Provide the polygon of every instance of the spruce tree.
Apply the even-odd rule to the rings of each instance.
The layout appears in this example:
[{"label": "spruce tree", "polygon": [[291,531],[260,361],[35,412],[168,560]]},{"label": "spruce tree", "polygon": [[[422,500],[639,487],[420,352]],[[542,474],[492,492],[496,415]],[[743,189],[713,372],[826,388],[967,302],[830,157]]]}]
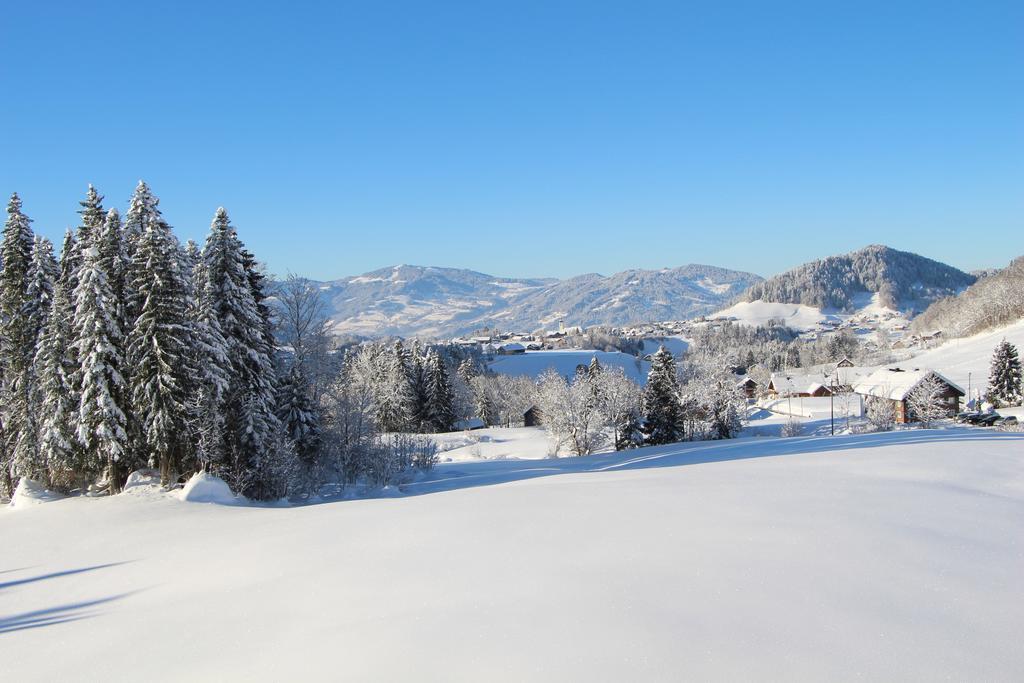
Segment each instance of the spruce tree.
[{"label": "spruce tree", "polygon": [[78,229],[76,237],[79,246],[83,251],[92,246],[92,241],[94,237],[101,229],[105,219],[105,213],[102,206],[103,196],[100,195],[90,183],[85,200],[80,202],[81,208],[78,213],[81,217],[81,223]]},{"label": "spruce tree", "polygon": [[682,439],[680,407],[678,397],[679,389],[674,356],[662,345],[654,355],[643,397],[644,419],[644,431],[648,444],[654,445],[674,443]]},{"label": "spruce tree", "polygon": [[227,466],[225,435],[225,405],[230,387],[231,365],[228,355],[228,347],[213,305],[212,285],[208,277],[205,262],[200,259],[195,264],[192,278],[194,294],[188,312],[192,341],[192,365],[196,373],[193,382],[189,408],[198,465],[204,470],[222,474]]},{"label": "spruce tree", "polygon": [[190,364],[190,329],[186,316],[187,281],[181,272],[177,240],[165,222],[151,215],[150,222],[137,243],[130,271],[134,279],[130,286],[138,295],[142,305],[129,338],[128,355],[132,366],[131,389],[132,405],[141,426],[150,465],[159,467],[162,485],[170,485],[190,451],[188,433],[183,427],[186,423],[186,405],[189,393],[189,381],[193,374]]},{"label": "spruce tree", "polygon": [[305,487],[308,493],[313,493],[316,487],[318,475],[316,471],[319,460],[322,438],[319,420],[311,400],[311,388],[299,362],[293,362],[290,371],[282,383],[279,391],[278,414],[284,429],[293,444],[295,454],[304,471]]},{"label": "spruce tree", "polygon": [[1022,368],[1016,347],[1004,339],[996,348],[991,362],[989,384],[987,394],[987,400],[997,407],[1013,406],[1021,404],[1022,398]]},{"label": "spruce tree", "polygon": [[40,368],[34,360],[53,306],[54,288],[59,272],[53,253],[52,242],[37,234],[34,240],[31,261],[27,275],[26,300],[23,314],[25,323],[28,327],[27,334],[36,341],[33,345],[23,397],[15,404],[22,411],[15,421],[25,427],[19,431],[14,448],[14,465],[16,474],[47,483],[47,467],[40,452],[39,441],[43,411],[40,381]]},{"label": "spruce tree", "polygon": [[247,254],[225,210],[221,207],[217,212],[203,251],[203,257],[210,285],[211,302],[223,332],[231,365],[230,387],[226,407],[226,445],[232,465],[232,479],[236,488],[253,497],[264,497],[273,494],[266,484],[270,472],[280,465],[271,458],[267,448],[281,431],[275,412],[275,377],[271,354],[269,321],[260,308],[253,291],[263,286],[254,269],[247,267]]},{"label": "spruce tree", "polygon": [[32,321],[25,315],[29,305],[27,297],[29,271],[31,266],[34,241],[29,219],[22,211],[22,203],[18,195],[13,193],[7,207],[7,217],[0,246],[0,350],[0,450],[0,495],[12,496],[16,480],[14,469],[14,452],[25,431],[34,428],[26,420],[30,405],[31,367],[36,339]]},{"label": "spruce tree", "polygon": [[83,262],[75,295],[75,310],[74,327],[77,333],[75,344],[81,363],[77,383],[81,390],[77,415],[77,438],[83,447],[88,471],[96,473],[105,472],[110,494],[119,491],[122,483],[120,464],[127,445],[125,406],[125,383],[119,370],[123,363],[121,354],[122,334],[118,323],[112,291],[101,263],[100,251],[95,245],[83,250]]},{"label": "spruce tree", "polygon": [[[125,282],[132,283],[144,277],[144,273],[134,271],[144,266],[144,262],[136,258],[136,252],[144,234],[151,221],[161,221],[162,217],[158,208],[159,200],[144,181],[140,180],[137,185],[129,202],[122,229],[122,241],[124,252],[124,260],[126,265]],[[123,308],[123,319],[127,329],[132,329],[141,311],[142,299],[132,287],[127,286],[122,304]]]},{"label": "spruce tree", "polygon": [[453,391],[446,367],[437,351],[432,348],[428,354],[425,365],[426,389],[426,413],[427,423],[433,432],[448,432],[453,429],[456,420],[455,416]]},{"label": "spruce tree", "polygon": [[39,342],[35,363],[42,403],[40,431],[40,453],[49,475],[50,484],[64,491],[69,491],[82,483],[81,478],[85,465],[75,432],[77,401],[72,377],[77,368],[71,351],[73,306],[64,279],[58,279],[48,320]]}]

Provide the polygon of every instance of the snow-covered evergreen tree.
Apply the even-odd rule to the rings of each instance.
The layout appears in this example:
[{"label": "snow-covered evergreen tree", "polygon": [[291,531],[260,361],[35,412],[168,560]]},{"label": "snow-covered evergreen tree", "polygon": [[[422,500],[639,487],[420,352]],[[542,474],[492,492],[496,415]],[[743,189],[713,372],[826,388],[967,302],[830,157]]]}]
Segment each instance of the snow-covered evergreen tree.
[{"label": "snow-covered evergreen tree", "polygon": [[281,429],[275,413],[275,378],[271,355],[269,322],[262,313],[254,295],[253,273],[246,264],[248,258],[226,211],[222,208],[217,211],[203,251],[203,257],[210,285],[211,304],[217,315],[227,346],[227,355],[231,362],[230,386],[226,407],[227,448],[236,484],[249,496],[262,497],[271,493],[261,487],[266,478],[261,470],[268,470],[273,464],[268,458],[267,446]]},{"label": "snow-covered evergreen tree", "polygon": [[189,408],[197,461],[204,470],[222,474],[229,464],[226,457],[225,406],[230,388],[231,362],[228,356],[228,344],[223,334],[214,306],[213,286],[209,279],[205,262],[201,258],[195,264],[192,278],[194,294],[188,310],[188,319],[191,327],[193,380]]},{"label": "snow-covered evergreen tree", "polygon": [[82,476],[86,469],[82,451],[78,443],[75,428],[77,421],[77,396],[74,391],[73,375],[77,370],[76,357],[72,352],[72,321],[74,309],[64,278],[60,278],[55,286],[53,300],[47,324],[41,336],[34,363],[37,375],[42,404],[39,438],[41,459],[49,474],[50,484],[63,491],[68,491],[84,483]]},{"label": "snow-covered evergreen tree", "polygon": [[432,348],[427,355],[424,367],[424,375],[426,388],[425,409],[426,422],[433,432],[447,432],[453,430],[456,419],[454,407],[454,398],[452,388],[445,365],[437,351]]},{"label": "snow-covered evergreen tree", "polygon": [[[144,276],[142,272],[135,272],[134,268],[141,267],[145,264],[136,258],[136,252],[143,235],[152,221],[162,221],[162,216],[158,208],[159,200],[144,181],[140,180],[137,185],[130,200],[128,209],[125,215],[122,231],[122,241],[127,271],[124,278],[127,283],[135,282]],[[129,286],[125,292],[123,307],[124,322],[129,328],[133,327],[142,307],[142,300],[139,294]]]},{"label": "snow-covered evergreen tree", "polygon": [[47,468],[39,446],[41,419],[44,414],[40,384],[40,367],[34,360],[50,316],[54,295],[54,288],[59,272],[53,253],[52,243],[44,237],[36,235],[34,239],[31,261],[27,275],[26,298],[23,316],[29,329],[27,333],[37,341],[33,344],[32,358],[28,370],[27,382],[23,387],[26,394],[16,405],[24,411],[15,421],[25,426],[19,430],[14,448],[14,466],[17,476],[25,476],[45,483],[47,478]]},{"label": "snow-covered evergreen tree", "polygon": [[137,244],[130,271],[133,279],[130,286],[138,295],[142,305],[128,340],[128,356],[132,366],[131,385],[131,403],[142,432],[150,465],[159,467],[163,485],[169,485],[180,471],[186,457],[191,455],[188,432],[185,428],[187,413],[186,408],[193,372],[190,366],[190,327],[186,318],[187,279],[181,271],[177,240],[165,222],[152,216]]},{"label": "snow-covered evergreen tree", "polygon": [[34,241],[29,219],[22,211],[22,201],[16,193],[11,196],[7,209],[7,217],[0,246],[0,352],[0,450],[0,495],[12,495],[16,481],[14,466],[14,452],[25,431],[34,429],[27,418],[30,409],[31,369],[37,332],[32,321],[25,315],[29,305],[27,297],[28,280]]},{"label": "snow-covered evergreen tree", "polygon": [[401,340],[396,340],[392,346],[378,355],[378,381],[376,389],[375,406],[378,425],[382,431],[391,432],[403,431],[411,428],[414,400],[409,378],[408,355]]},{"label": "snow-covered evergreen tree", "polygon": [[88,187],[86,198],[80,202],[81,208],[78,213],[81,217],[81,222],[76,235],[78,246],[83,251],[91,246],[93,238],[100,231],[105,220],[105,212],[102,206],[103,196],[99,195],[91,183]]},{"label": "snow-covered evergreen tree", "polygon": [[1000,407],[1020,405],[1022,401],[1022,368],[1017,349],[1013,344],[1003,340],[996,348],[991,363],[987,400],[995,406]]},{"label": "snow-covered evergreen tree", "polygon": [[113,295],[101,264],[100,251],[95,245],[83,250],[83,264],[79,272],[78,288],[75,293],[75,309],[74,328],[77,334],[75,344],[81,364],[77,383],[81,391],[77,415],[77,438],[83,447],[88,471],[96,473],[105,472],[110,493],[120,491],[122,475],[119,466],[126,448],[125,384],[119,369],[123,362],[121,352],[122,334],[118,323]]},{"label": "snow-covered evergreen tree", "polygon": [[294,362],[287,376],[280,386],[278,405],[278,416],[293,445],[294,451],[302,470],[302,486],[310,495],[316,490],[320,475],[319,471],[322,437],[318,414],[314,407],[311,397],[311,388],[304,374],[300,363]]},{"label": "snow-covered evergreen tree", "polygon": [[662,345],[654,355],[643,397],[644,423],[643,427],[647,443],[653,445],[673,443],[682,439],[681,420],[679,402],[679,387],[674,356]]}]

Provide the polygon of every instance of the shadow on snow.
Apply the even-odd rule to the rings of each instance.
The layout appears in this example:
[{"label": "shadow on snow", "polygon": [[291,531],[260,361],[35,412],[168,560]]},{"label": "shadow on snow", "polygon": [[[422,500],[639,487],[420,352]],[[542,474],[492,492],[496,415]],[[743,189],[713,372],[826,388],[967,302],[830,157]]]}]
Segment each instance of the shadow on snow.
[{"label": "shadow on snow", "polygon": [[503,460],[442,464],[424,479],[401,485],[400,490],[406,495],[419,495],[506,483],[547,476],[682,466],[766,457],[782,457],[791,455],[871,448],[893,445],[915,445],[933,443],[957,443],[966,446],[974,442],[1011,441],[1020,443],[1024,449],[1024,434],[963,429],[939,429],[935,430],[911,430],[857,435],[815,436],[764,439],[752,438],[731,440],[687,442],[620,452],[578,457],[570,456],[545,460]]}]

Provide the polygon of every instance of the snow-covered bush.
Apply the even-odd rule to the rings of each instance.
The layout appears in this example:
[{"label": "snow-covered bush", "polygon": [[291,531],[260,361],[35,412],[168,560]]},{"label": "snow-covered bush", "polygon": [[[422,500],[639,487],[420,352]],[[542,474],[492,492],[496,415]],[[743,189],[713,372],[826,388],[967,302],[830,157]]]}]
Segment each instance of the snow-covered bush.
[{"label": "snow-covered bush", "polygon": [[781,427],[781,436],[785,438],[800,436],[803,431],[803,423],[795,419],[790,419]]},{"label": "snow-covered bush", "polygon": [[946,390],[946,385],[934,375],[928,375],[907,395],[906,404],[910,418],[918,421],[923,428],[931,428],[935,422],[946,416],[947,412],[944,394]]},{"label": "snow-covered bush", "polygon": [[890,431],[894,428],[896,419],[895,406],[893,402],[885,399],[874,397],[868,397],[866,400],[866,415],[869,423],[873,431]]}]

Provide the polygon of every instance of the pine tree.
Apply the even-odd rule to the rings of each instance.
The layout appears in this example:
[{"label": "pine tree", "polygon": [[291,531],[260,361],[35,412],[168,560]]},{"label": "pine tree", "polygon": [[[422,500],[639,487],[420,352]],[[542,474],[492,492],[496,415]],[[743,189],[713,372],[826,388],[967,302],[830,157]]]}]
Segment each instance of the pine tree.
[{"label": "pine tree", "polygon": [[190,391],[189,380],[194,374],[190,366],[190,328],[186,319],[186,303],[187,281],[180,268],[177,240],[165,222],[153,217],[137,243],[131,268],[134,279],[131,286],[143,304],[129,338],[128,354],[133,370],[131,381],[132,405],[142,430],[151,466],[159,466],[162,485],[170,485],[190,451],[187,430],[182,428],[186,423],[186,404]]},{"label": "pine tree", "polygon": [[7,209],[8,216],[0,245],[0,341],[0,454],[0,495],[12,495],[15,486],[14,455],[18,442],[24,439],[24,431],[33,429],[33,425],[25,420],[30,408],[31,367],[37,332],[25,314],[28,307],[27,290],[34,241],[29,218],[23,213],[21,200],[16,193],[11,196]]},{"label": "pine tree", "polygon": [[680,408],[678,397],[679,389],[674,356],[662,345],[654,355],[643,397],[644,417],[644,431],[648,444],[655,445],[678,442],[682,437]]},{"label": "pine tree", "polygon": [[989,385],[986,399],[996,407],[1012,406],[1021,404],[1022,398],[1022,368],[1016,347],[1004,339],[996,348],[991,363]]},{"label": "pine tree", "polygon": [[77,399],[73,389],[74,383],[72,377],[76,370],[76,365],[71,353],[72,332],[71,325],[74,309],[64,280],[58,278],[46,327],[43,331],[35,359],[42,403],[40,433],[40,454],[49,474],[50,484],[61,490],[68,491],[83,483],[80,478],[85,469],[82,452],[78,445],[74,426],[77,421]]},{"label": "pine tree", "polygon": [[279,465],[267,452],[267,447],[281,430],[275,411],[275,375],[271,358],[272,348],[268,317],[262,313],[254,293],[258,285],[254,276],[255,271],[248,268],[246,253],[225,210],[221,208],[217,212],[203,251],[203,256],[210,285],[211,302],[227,344],[227,353],[231,363],[230,387],[226,407],[227,450],[232,464],[232,479],[236,487],[252,497],[264,497],[272,493],[266,486],[267,474]]},{"label": "pine tree", "polygon": [[77,243],[83,252],[92,245],[93,238],[101,229],[105,219],[105,213],[102,206],[103,196],[99,195],[95,188],[90,184],[87,191],[86,199],[80,202],[82,209],[78,212],[81,217],[81,223],[77,232]]},{"label": "pine tree", "polygon": [[428,388],[428,357],[422,352],[418,340],[414,342],[412,351],[403,349],[402,364],[407,370],[409,389],[409,419],[407,428],[416,432],[423,432],[432,431],[432,427],[428,404],[429,399]]},{"label": "pine tree", "polygon": [[428,352],[425,365],[426,393],[426,422],[433,432],[448,432],[453,430],[456,419],[454,405],[454,397],[451,384],[447,370],[440,356],[436,350],[432,349]]},{"label": "pine tree", "polygon": [[123,302],[127,285],[128,263],[120,217],[117,209],[112,208],[107,213],[103,224],[94,237],[94,243],[99,252],[100,267],[104,270],[115,302],[117,319],[122,331],[126,331],[131,325],[126,319]]},{"label": "pine tree", "polygon": [[410,372],[408,362],[408,355],[401,340],[396,340],[394,344],[378,356],[378,383],[375,401],[376,416],[379,428],[386,432],[400,432],[416,427],[412,424],[415,402],[410,381]]},{"label": "pine tree", "polygon": [[75,343],[81,363],[78,382],[81,392],[77,414],[77,436],[84,449],[88,469],[97,473],[105,470],[110,494],[120,490],[122,476],[118,466],[126,449],[125,384],[119,370],[123,362],[120,350],[122,338],[113,297],[106,274],[102,268],[99,248],[91,246],[83,251],[84,262],[79,272],[74,324],[77,335]]},{"label": "pine tree", "polygon": [[[144,273],[135,272],[134,268],[141,267],[145,264],[136,258],[136,252],[147,228],[152,221],[161,221],[162,217],[158,208],[159,200],[144,181],[140,180],[137,185],[131,198],[122,229],[122,241],[126,271],[124,278],[126,283],[132,283],[144,277]],[[132,328],[141,311],[142,300],[138,293],[128,286],[123,301],[123,319],[127,330]]]},{"label": "pine tree", "polygon": [[322,439],[319,419],[312,403],[310,387],[299,362],[293,362],[289,373],[279,389],[278,416],[293,445],[295,454],[303,470],[306,491],[311,494],[315,491],[319,474],[317,470]]},{"label": "pine tree", "polygon": [[231,363],[228,357],[227,344],[213,305],[213,293],[205,262],[200,259],[195,265],[192,278],[194,294],[188,313],[192,340],[192,366],[196,372],[189,407],[198,464],[205,470],[220,473],[227,467],[225,433],[225,405],[230,387]]},{"label": "pine tree", "polygon": [[27,275],[26,300],[23,314],[28,336],[36,340],[33,346],[23,398],[16,404],[23,411],[15,421],[25,426],[19,432],[14,448],[14,471],[20,476],[26,476],[34,480],[46,482],[47,470],[39,445],[41,418],[44,414],[43,410],[39,368],[34,359],[48,322],[53,304],[55,282],[59,272],[50,241],[37,235],[34,240],[31,261]]}]

